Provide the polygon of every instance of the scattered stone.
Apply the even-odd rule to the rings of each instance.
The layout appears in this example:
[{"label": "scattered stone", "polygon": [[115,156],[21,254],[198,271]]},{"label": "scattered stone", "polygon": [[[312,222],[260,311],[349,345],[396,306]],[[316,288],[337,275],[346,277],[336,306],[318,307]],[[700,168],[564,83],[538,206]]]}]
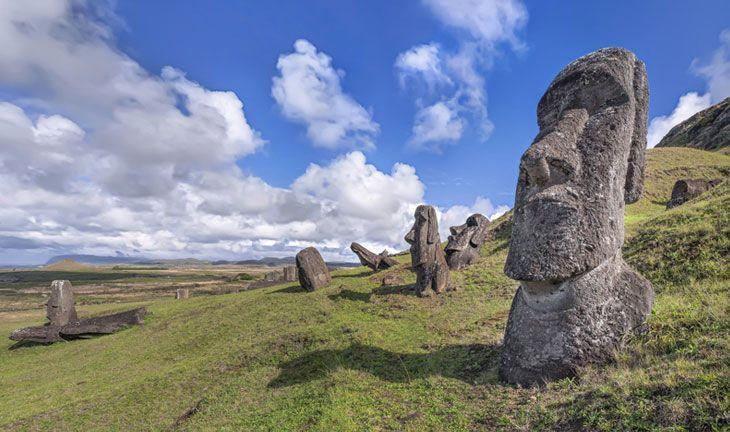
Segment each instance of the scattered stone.
[{"label": "scattered stone", "polygon": [[383,276],[381,280],[381,286],[393,286],[402,285],[405,283],[403,278],[399,275],[395,274],[390,274]]},{"label": "scattered stone", "polygon": [[684,203],[697,197],[705,192],[721,183],[722,179],[707,180],[705,179],[681,179],[676,182],[672,190],[671,198],[666,207],[668,209],[676,207]]},{"label": "scattered stone", "polygon": [[397,261],[389,256],[388,252],[384,250],[384,251],[377,255],[358,243],[352,242],[350,247],[353,252],[357,255],[362,265],[370,268],[375,271],[382,270],[398,265]]},{"label": "scattered stone", "polygon": [[176,298],[177,300],[188,299],[190,296],[189,289],[177,289],[176,292]]},{"label": "scattered stone", "polygon": [[46,305],[48,324],[52,326],[64,326],[70,322],[77,321],[77,314],[75,309],[75,305],[72,285],[70,281],[66,280],[54,280],[51,284],[51,293]]},{"label": "scattered stone", "polygon": [[717,150],[730,145],[730,97],[721,102],[695,114],[688,119],[672,128],[655,147],[687,147],[708,150]]},{"label": "scattered stone", "polygon": [[608,362],[621,346],[625,335],[642,328],[651,309],[654,293],[651,284],[622,260],[621,249],[624,238],[624,206],[637,200],[642,193],[648,100],[648,87],[644,64],[626,49],[608,47],[571,62],[555,79],[538,104],[538,121],[540,132],[521,160],[510,245],[504,273],[521,282],[509,313],[499,375],[511,384],[530,385],[575,375],[578,368],[586,364]]},{"label": "scattered stone", "polygon": [[444,252],[441,247],[436,214],[435,210],[432,206],[419,205],[414,214],[415,220],[414,225],[404,238],[411,245],[410,249],[413,269],[417,274],[416,293],[420,296],[429,296],[443,292],[449,289],[449,271]]},{"label": "scattered stone", "polygon": [[141,324],[146,313],[146,308],[139,308],[120,313],[83,319],[77,318],[71,290],[72,290],[70,282],[65,280],[52,281],[51,292],[47,306],[48,323],[42,326],[22,328],[11,332],[10,340],[21,341],[29,341],[43,343],[49,343],[87,337],[93,335],[113,333],[131,325]]},{"label": "scattered stone", "polygon": [[320,253],[313,247],[307,247],[296,254],[296,264],[299,282],[302,287],[309,292],[325,286],[331,282],[331,277],[328,269]]},{"label": "scattered stone", "polygon": [[454,226],[450,227],[451,236],[450,234],[445,250],[447,264],[451,270],[458,270],[463,268],[476,262],[479,256],[479,250],[482,244],[487,240],[489,233],[489,220],[481,214],[475,213],[467,218],[466,223],[458,226]]}]

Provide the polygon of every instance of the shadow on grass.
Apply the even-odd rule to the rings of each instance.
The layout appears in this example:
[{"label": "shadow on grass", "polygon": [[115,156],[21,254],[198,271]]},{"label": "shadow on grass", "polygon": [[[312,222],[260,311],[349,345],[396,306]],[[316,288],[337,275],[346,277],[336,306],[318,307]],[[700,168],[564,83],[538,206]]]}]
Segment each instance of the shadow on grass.
[{"label": "shadow on grass", "polygon": [[333,279],[346,278],[350,278],[361,277],[370,276],[376,273],[375,271],[368,269],[358,273],[341,275],[337,275],[333,277]]},{"label": "shadow on grass", "polygon": [[47,343],[39,342],[24,340],[25,341],[19,341],[8,347],[8,350],[15,350],[25,348],[30,348],[38,346],[46,346],[51,345],[51,343]]},{"label": "shadow on grass", "polygon": [[399,285],[386,285],[373,289],[372,293],[375,295],[387,295],[396,294],[416,296],[415,289],[415,284],[403,284]]},{"label": "shadow on grass", "polygon": [[[471,344],[467,345],[449,345],[443,348],[423,354],[397,353],[374,347],[356,343],[345,349],[339,350],[317,350],[290,361],[279,364],[280,374],[267,385],[271,388],[279,388],[308,382],[326,377],[330,372],[341,368],[366,372],[374,375],[383,380],[391,382],[409,382],[414,379],[421,379],[430,376],[440,376],[458,379],[469,384],[475,384],[478,378],[485,371],[492,369],[496,370],[501,349],[496,345]],[[488,375],[490,381],[497,382],[496,373]]]},{"label": "shadow on grass", "polygon": [[304,288],[297,284],[293,284],[295,285],[289,285],[274,291],[272,291],[266,294],[290,293],[305,293],[307,292]]},{"label": "shadow on grass", "polygon": [[331,300],[336,301],[343,300],[341,299],[354,301],[369,302],[370,300],[371,293],[354,291],[347,289],[335,294],[330,295],[327,297]]},{"label": "shadow on grass", "polygon": [[372,290],[372,292],[362,292],[345,289],[336,294],[329,295],[328,298],[334,301],[343,300],[358,301],[366,303],[370,302],[371,296],[376,295],[380,296],[396,294],[416,296],[414,284],[407,284],[405,285],[394,285],[392,286],[388,285],[379,287]]}]

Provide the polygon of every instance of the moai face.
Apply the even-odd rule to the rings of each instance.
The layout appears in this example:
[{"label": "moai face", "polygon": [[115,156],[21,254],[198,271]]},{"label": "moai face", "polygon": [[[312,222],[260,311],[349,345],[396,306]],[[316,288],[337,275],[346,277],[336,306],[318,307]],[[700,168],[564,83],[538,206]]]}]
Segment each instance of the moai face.
[{"label": "moai face", "polygon": [[411,245],[412,265],[415,267],[434,261],[436,251],[440,246],[440,240],[435,209],[431,206],[425,205],[421,205],[417,207],[414,215],[415,219],[414,225],[404,238]]},{"label": "moai face", "polygon": [[597,51],[570,64],[555,78],[538,105],[538,121],[540,132],[521,159],[514,211],[514,223],[505,273],[512,278],[523,281],[562,281],[590,270],[617,253],[623,243],[624,231],[623,224],[624,204],[636,201],[642,192],[648,96],[645,66],[630,52],[623,49],[611,48]]},{"label": "moai face", "polygon": [[449,236],[448,243],[445,249],[447,253],[462,251],[468,248],[478,248],[486,240],[489,222],[485,216],[477,213],[469,216],[464,224],[457,226],[450,227],[451,236]]}]

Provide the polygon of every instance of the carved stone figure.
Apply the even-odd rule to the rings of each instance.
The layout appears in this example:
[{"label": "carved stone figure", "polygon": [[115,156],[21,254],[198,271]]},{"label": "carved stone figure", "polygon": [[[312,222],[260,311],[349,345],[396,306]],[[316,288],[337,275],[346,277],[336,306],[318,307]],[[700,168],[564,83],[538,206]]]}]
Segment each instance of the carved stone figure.
[{"label": "carved stone figure", "polygon": [[444,252],[441,247],[436,214],[435,210],[432,206],[421,205],[416,208],[414,225],[405,237],[406,242],[411,245],[410,249],[413,268],[417,275],[416,292],[419,296],[428,296],[446,291],[449,287],[449,271]]},{"label": "carved stone figure", "polygon": [[482,244],[487,240],[489,232],[489,220],[481,214],[475,213],[467,218],[466,223],[458,226],[454,226],[450,227],[451,236],[449,236],[445,250],[446,260],[451,270],[458,270],[476,262],[479,256],[479,250]]},{"label": "carved stone figure", "polygon": [[707,180],[703,179],[683,179],[676,182],[673,187],[670,201],[666,204],[668,209],[681,205],[690,200],[695,198],[705,192],[721,183],[722,179]]},{"label": "carved stone figure", "polygon": [[77,320],[77,314],[75,308],[75,304],[72,286],[70,281],[66,280],[54,280],[51,284],[51,291],[50,296],[46,304],[47,318],[50,326],[62,326]]},{"label": "carved stone figure", "polygon": [[182,289],[176,289],[176,299],[179,300],[188,299],[190,296],[189,289],[180,288]]},{"label": "carved stone figure", "polygon": [[642,192],[648,99],[648,87],[644,64],[628,50],[608,47],[571,62],[554,80],[538,104],[539,133],[521,159],[509,253],[504,273],[520,282],[509,314],[499,375],[508,382],[529,385],[574,375],[578,367],[610,360],[626,334],[642,328],[651,309],[654,294],[651,284],[623,261],[621,250],[624,238],[624,203],[636,202]]},{"label": "carved stone figure", "polygon": [[395,259],[391,258],[385,250],[377,255],[358,243],[353,242],[350,247],[353,252],[357,255],[362,265],[370,268],[375,271],[387,269],[398,264],[398,263]]},{"label": "carved stone figure", "polygon": [[297,280],[297,271],[296,266],[290,266],[285,266],[283,269],[283,281],[288,282],[293,282]]},{"label": "carved stone figure", "polygon": [[308,291],[312,291],[325,286],[331,282],[331,277],[328,269],[320,253],[313,247],[309,247],[300,251],[296,256],[296,264],[299,282],[302,287]]}]

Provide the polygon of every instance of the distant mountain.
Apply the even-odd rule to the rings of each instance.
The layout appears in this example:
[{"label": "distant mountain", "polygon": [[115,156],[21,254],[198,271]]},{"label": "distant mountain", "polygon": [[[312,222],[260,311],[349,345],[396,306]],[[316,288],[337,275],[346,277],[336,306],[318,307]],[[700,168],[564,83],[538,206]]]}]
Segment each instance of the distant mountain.
[{"label": "distant mountain", "polygon": [[44,270],[63,271],[80,271],[89,270],[93,268],[93,267],[87,264],[81,263],[72,259],[67,258],[47,265],[43,267]]},{"label": "distant mountain", "polygon": [[672,128],[662,140],[658,143],[656,147],[688,147],[706,150],[716,150],[730,145],[730,98],[727,98],[721,102],[697,113],[688,119]]},{"label": "distant mountain", "polygon": [[[253,259],[234,261],[220,260],[211,262],[214,265],[257,265],[274,267],[288,265],[294,265],[296,262],[295,257],[284,257],[280,258],[274,257],[266,257],[259,259]],[[361,263],[333,261],[329,261],[325,263],[331,267],[356,267],[361,265]]]},{"label": "distant mountain", "polygon": [[[186,266],[229,265],[259,265],[272,267],[295,264],[295,257],[289,257],[278,258],[274,257],[266,257],[259,259],[253,259],[234,261],[223,260],[211,261],[192,258],[170,259],[150,259],[142,257],[116,256],[102,256],[78,254],[56,255],[47,261],[46,266],[65,260],[71,260],[77,263],[92,265],[106,265],[125,264],[148,265],[157,265],[173,267]],[[359,263],[343,262],[326,262],[330,267],[352,267],[359,266]]]},{"label": "distant mountain", "polygon": [[131,264],[138,263],[146,259],[142,257],[114,256],[102,256],[78,254],[68,254],[66,255],[58,255],[51,258],[46,262],[46,265],[50,265],[65,260],[71,260],[80,263],[94,265],[121,264]]}]

